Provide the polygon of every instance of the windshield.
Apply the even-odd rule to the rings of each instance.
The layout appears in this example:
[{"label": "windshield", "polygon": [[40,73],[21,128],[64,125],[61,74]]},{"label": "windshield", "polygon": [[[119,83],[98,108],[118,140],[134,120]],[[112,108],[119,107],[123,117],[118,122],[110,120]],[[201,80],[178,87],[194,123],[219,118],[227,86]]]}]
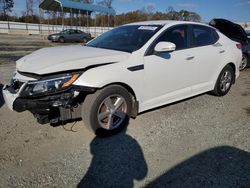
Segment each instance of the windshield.
[{"label": "windshield", "polygon": [[111,30],[105,33],[88,43],[86,46],[115,50],[129,52],[131,53],[141,48],[161,27],[162,26],[156,25],[149,25],[145,26],[141,25],[129,25],[125,26],[122,26]]}]

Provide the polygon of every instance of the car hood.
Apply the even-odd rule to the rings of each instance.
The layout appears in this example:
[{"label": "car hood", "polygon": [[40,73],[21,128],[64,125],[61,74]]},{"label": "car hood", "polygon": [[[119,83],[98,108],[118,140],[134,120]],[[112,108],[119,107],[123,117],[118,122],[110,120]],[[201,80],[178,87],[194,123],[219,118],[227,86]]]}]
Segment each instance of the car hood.
[{"label": "car hood", "polygon": [[90,66],[92,67],[108,63],[116,63],[121,61],[127,58],[130,54],[130,53],[113,50],[103,49],[99,48],[89,47],[78,45],[72,46],[67,46],[44,48],[36,51],[29,55],[25,56],[17,61],[17,70],[21,72],[31,73],[40,75],[53,73],[71,70],[83,69]]}]

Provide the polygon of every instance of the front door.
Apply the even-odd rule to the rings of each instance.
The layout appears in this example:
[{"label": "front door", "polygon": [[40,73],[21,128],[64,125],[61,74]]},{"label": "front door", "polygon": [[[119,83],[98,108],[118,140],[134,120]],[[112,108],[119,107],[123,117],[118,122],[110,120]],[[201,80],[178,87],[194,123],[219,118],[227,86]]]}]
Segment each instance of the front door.
[{"label": "front door", "polygon": [[[189,44],[189,36],[188,31],[189,29],[187,25],[179,25],[171,28],[164,32],[154,43],[150,48],[148,52],[144,58],[144,66],[146,81],[146,85],[145,86],[147,89],[144,95],[144,104],[142,104],[142,108],[151,108],[157,106],[162,105],[175,100],[183,98],[185,96],[191,95],[191,88],[193,81],[192,71],[195,65],[194,62],[193,50],[188,48]],[[175,52],[155,54],[154,49],[155,45],[162,41],[173,42],[176,46]]]}]

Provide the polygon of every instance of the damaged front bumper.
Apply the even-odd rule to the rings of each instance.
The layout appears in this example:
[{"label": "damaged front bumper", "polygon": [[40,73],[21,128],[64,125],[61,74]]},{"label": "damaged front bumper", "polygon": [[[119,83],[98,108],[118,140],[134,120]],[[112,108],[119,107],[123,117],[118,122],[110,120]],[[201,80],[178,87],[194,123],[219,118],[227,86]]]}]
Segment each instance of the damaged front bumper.
[{"label": "damaged front bumper", "polygon": [[13,111],[13,104],[15,100],[18,96],[17,94],[13,94],[9,92],[6,88],[6,86],[4,86],[3,89],[3,96],[5,103],[9,109]]},{"label": "damaged front bumper", "polygon": [[[7,85],[5,85],[2,90],[3,96],[5,103],[9,109],[13,111],[14,110],[13,105],[15,101],[18,97],[19,96],[19,92],[16,92],[13,87],[11,87]],[[22,89],[21,87],[19,91],[23,90]]]},{"label": "damaged front bumper", "polygon": [[9,109],[19,112],[22,112],[27,110],[31,112],[37,119],[40,124],[53,123],[64,122],[69,120],[81,118],[80,109],[81,104],[85,98],[86,95],[95,91],[97,89],[92,88],[73,86],[70,87],[66,90],[62,92],[36,97],[22,97],[20,94],[25,86],[24,82],[18,90],[13,86],[5,85],[3,88],[3,96],[6,104]]}]

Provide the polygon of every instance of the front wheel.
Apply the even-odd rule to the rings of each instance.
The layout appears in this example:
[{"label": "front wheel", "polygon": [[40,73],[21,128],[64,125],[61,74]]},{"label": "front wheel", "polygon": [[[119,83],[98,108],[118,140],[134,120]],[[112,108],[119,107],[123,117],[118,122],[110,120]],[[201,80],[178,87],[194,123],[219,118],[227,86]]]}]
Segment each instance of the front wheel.
[{"label": "front wheel", "polygon": [[61,37],[57,40],[61,43],[65,43],[65,41],[64,37]]},{"label": "front wheel", "polygon": [[226,65],[228,66],[225,66],[219,75],[219,76],[215,85],[215,87],[212,93],[217,96],[222,96],[226,95],[229,91],[231,87],[234,82],[235,78],[235,74],[234,71],[230,65]]},{"label": "front wheel", "polygon": [[82,105],[82,118],[85,125],[98,136],[110,136],[115,134],[121,131],[127,124],[131,114],[132,108],[132,98],[130,94],[126,89],[122,87],[117,85],[112,85],[114,86],[109,86],[103,89],[96,92],[96,93],[86,96],[85,100]]}]

